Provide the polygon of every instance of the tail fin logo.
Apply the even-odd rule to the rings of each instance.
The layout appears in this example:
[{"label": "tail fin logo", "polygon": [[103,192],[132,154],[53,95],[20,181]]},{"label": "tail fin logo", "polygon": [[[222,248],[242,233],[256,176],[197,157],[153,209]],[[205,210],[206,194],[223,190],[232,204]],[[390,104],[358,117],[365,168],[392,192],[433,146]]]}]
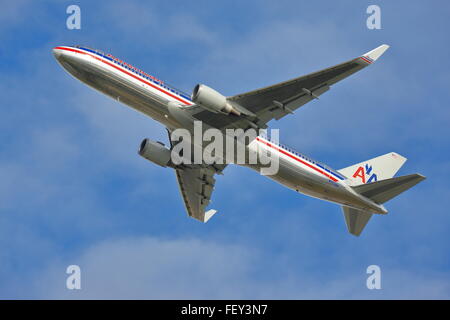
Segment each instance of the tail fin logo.
[{"label": "tail fin logo", "polygon": [[363,184],[367,183],[376,182],[377,180],[377,175],[374,173],[372,173],[372,166],[368,165],[370,164],[365,164],[365,166],[359,166],[353,175],[353,178],[359,178]]}]

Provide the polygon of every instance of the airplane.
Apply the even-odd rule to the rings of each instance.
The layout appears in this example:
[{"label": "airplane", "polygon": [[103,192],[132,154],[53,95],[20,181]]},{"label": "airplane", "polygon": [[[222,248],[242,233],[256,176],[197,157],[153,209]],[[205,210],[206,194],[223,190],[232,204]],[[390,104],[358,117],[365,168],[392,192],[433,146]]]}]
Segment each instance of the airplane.
[{"label": "airplane", "polygon": [[[214,128],[225,134],[227,129],[263,129],[268,127],[267,123],[274,119],[278,120],[327,92],[334,84],[374,63],[390,47],[384,44],[362,55],[340,64],[290,80],[256,90],[227,97],[203,84],[198,84],[190,95],[108,53],[83,46],[58,46],[53,48],[53,55],[61,66],[76,79],[163,124],[169,133],[170,147],[147,138],[141,142],[138,153],[144,158],[160,166],[174,169],[182,198],[188,215],[193,218],[205,223],[218,211],[208,208],[215,183],[215,175],[221,175],[228,163],[174,164],[170,154],[176,144],[171,139],[171,132],[182,127],[192,131],[194,123],[200,121],[204,126],[204,130]],[[425,179],[424,175],[416,174],[393,177],[406,161],[405,157],[393,152],[337,170],[310,158],[262,135],[258,135],[251,141],[246,142],[245,147],[249,150],[277,155],[279,163],[278,172],[267,177],[297,192],[341,205],[349,234],[359,236],[373,214],[384,215],[388,212],[383,204]],[[260,172],[262,163],[245,163],[239,164]],[[195,148],[205,148],[203,143]]]}]

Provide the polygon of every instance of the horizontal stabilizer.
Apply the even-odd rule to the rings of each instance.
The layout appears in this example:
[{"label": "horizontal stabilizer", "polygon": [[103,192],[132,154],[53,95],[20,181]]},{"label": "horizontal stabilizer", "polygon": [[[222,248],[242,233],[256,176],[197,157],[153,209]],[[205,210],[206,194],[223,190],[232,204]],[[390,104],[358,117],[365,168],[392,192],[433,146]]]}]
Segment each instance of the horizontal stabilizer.
[{"label": "horizontal stabilizer", "polygon": [[356,236],[359,236],[370,219],[372,215],[372,213],[367,212],[360,210],[348,207],[342,206],[343,210],[344,216],[348,231],[352,234]]},{"label": "horizontal stabilizer", "polygon": [[419,174],[412,174],[408,175],[397,177],[380,181],[357,186],[353,187],[355,191],[364,196],[379,204],[385,203],[386,202],[412,187],[427,178]]}]

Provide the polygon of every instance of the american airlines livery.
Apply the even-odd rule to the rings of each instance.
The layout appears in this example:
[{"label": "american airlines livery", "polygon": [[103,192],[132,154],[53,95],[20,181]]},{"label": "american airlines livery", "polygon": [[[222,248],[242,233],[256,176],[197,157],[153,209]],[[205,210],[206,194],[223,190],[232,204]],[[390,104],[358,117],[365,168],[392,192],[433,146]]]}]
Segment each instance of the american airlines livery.
[{"label": "american airlines livery", "polygon": [[[338,170],[333,169],[280,144],[277,140],[262,134],[270,120],[284,117],[329,90],[332,85],[373,63],[388,49],[389,45],[383,45],[359,57],[326,69],[267,87],[229,97],[225,97],[216,91],[202,84],[196,85],[191,96],[147,73],[111,55],[101,51],[81,46],[58,46],[53,49],[53,54],[61,66],[73,76],[88,85],[162,123],[168,129],[170,146],[166,147],[163,143],[144,138],[138,151],[142,157],[163,167],[169,167],[175,170],[179,187],[188,215],[205,223],[217,212],[213,209],[208,209],[217,174],[221,174],[228,164],[235,163],[261,172],[268,165],[267,158],[277,161],[276,171],[266,176],[291,189],[310,196],[341,204],[348,230],[351,234],[359,236],[373,214],[387,214],[384,203],[425,179],[421,174],[415,174],[393,177],[405,162],[406,158],[393,152]],[[216,155],[214,161],[190,161],[207,149],[205,139],[195,139],[195,133],[200,126],[200,134],[213,130],[216,137],[218,133],[229,139],[231,131],[246,132],[258,130],[258,134],[239,142],[248,154],[256,154],[261,158],[257,161],[239,163],[236,159],[234,147]],[[193,134],[194,138],[188,141],[194,152],[180,151],[177,158],[174,151],[180,144],[174,134],[179,129]]]}]

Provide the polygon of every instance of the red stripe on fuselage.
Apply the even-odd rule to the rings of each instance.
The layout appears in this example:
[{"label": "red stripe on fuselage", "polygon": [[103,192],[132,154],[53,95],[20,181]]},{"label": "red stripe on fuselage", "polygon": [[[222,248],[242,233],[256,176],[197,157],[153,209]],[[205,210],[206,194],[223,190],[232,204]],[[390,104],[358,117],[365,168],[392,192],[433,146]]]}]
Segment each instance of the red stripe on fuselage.
[{"label": "red stripe on fuselage", "polygon": [[151,83],[142,79],[136,75],[125,70],[124,70],[110,62],[106,61],[95,55],[84,51],[71,48],[63,47],[55,47],[55,49],[70,51],[72,52],[84,54],[92,57],[128,75],[148,85],[177,100],[187,105],[191,105],[192,103],[186,101],[170,93]]},{"label": "red stripe on fuselage", "polygon": [[257,136],[256,140],[270,147],[287,156],[309,167],[327,177],[331,180],[335,182],[339,181],[338,180],[329,174],[319,169],[305,161],[295,156],[276,146],[271,143],[264,141],[258,137]]}]

